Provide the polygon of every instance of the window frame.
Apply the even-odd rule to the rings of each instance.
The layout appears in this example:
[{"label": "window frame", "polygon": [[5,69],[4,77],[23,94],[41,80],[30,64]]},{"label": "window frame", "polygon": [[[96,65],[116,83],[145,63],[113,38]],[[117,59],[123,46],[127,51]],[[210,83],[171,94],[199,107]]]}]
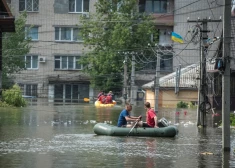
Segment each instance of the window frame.
[{"label": "window frame", "polygon": [[[31,12],[39,12],[39,0],[19,0],[19,10],[20,12],[24,11]],[[31,1],[31,6],[32,4],[31,8],[33,9],[29,10],[27,8],[27,4],[28,6],[29,1]],[[21,4],[22,3],[24,4]]]},{"label": "window frame", "polygon": [[[81,70],[83,69],[83,65],[81,64],[76,64],[76,62],[78,62],[81,57],[82,56],[76,55],[55,55],[54,58],[54,70]],[[71,63],[70,65],[69,59],[72,58],[73,60],[72,64]],[[62,60],[66,58],[65,62]],[[78,65],[81,68],[77,68]],[[72,67],[71,69],[71,64],[72,66]],[[60,67],[57,67],[58,66]]]},{"label": "window frame", "polygon": [[[38,59],[38,55],[26,55],[24,56],[25,64],[25,68],[28,70],[38,69],[38,61],[39,63]],[[30,67],[27,67],[28,63],[27,62],[29,59],[26,58],[30,57]],[[36,65],[36,67],[33,67],[33,65]],[[32,62],[35,61],[36,61],[36,63]]]},{"label": "window frame", "polygon": [[[90,10],[90,6],[89,8],[90,4],[90,0],[88,0],[88,11],[86,11],[84,10],[85,6],[83,5],[85,5],[84,1],[86,0],[69,0],[69,8],[69,13],[88,13]],[[81,11],[78,11],[77,8],[77,2],[80,1],[81,1],[81,9],[82,7]],[[70,8],[70,4],[71,5],[70,3],[72,3],[71,1],[75,2],[74,3],[74,9],[73,12]]]},{"label": "window frame", "polygon": [[[163,72],[173,72],[173,54],[165,54],[161,56],[160,65],[160,71]],[[172,66],[166,66],[164,65],[169,65],[169,64]]]},{"label": "window frame", "polygon": [[[167,6],[168,0],[146,0],[145,8],[145,12],[148,13],[167,13],[167,8],[168,4]],[[146,11],[147,7],[147,2],[148,1],[151,3],[150,8],[151,6],[151,11]],[[154,11],[157,9],[158,5],[154,3],[159,2],[160,6],[159,4],[160,8],[159,7],[160,11]],[[162,6],[165,4],[163,3],[166,3],[166,8],[164,11],[163,8]]]},{"label": "window frame", "polygon": [[[159,57],[161,57],[160,62],[160,72],[173,72],[173,54],[164,54],[163,56],[163,54]],[[153,73],[156,69],[156,61],[151,61],[153,62],[146,63],[143,69],[144,71],[148,70],[146,71],[153,71]],[[169,65],[171,66],[166,66]]]},{"label": "window frame", "polygon": [[21,89],[22,93],[22,95],[28,96],[32,96],[32,98],[39,96],[38,95],[38,84],[24,84],[20,83],[19,85]]},{"label": "window frame", "polygon": [[[35,26],[29,27],[31,26],[25,26],[25,39],[31,38],[32,41],[38,41],[39,39],[39,26]],[[33,33],[32,31],[31,33],[32,28],[35,29],[33,28],[37,28],[37,38],[34,39],[33,36],[29,35]]]},{"label": "window frame", "polygon": [[[81,28],[75,27],[63,27],[55,26],[55,41],[58,42],[83,42],[84,40],[83,41],[79,35],[79,29]],[[61,31],[63,30],[61,29],[65,29],[66,32],[66,29],[70,29],[70,38],[69,40],[65,39],[62,39],[62,33],[65,33]],[[75,36],[76,38],[76,40],[74,40],[74,33],[77,28],[77,36]],[[58,34],[56,33],[58,32]],[[58,39],[57,38],[58,35]],[[57,30],[58,28],[58,31]]]}]

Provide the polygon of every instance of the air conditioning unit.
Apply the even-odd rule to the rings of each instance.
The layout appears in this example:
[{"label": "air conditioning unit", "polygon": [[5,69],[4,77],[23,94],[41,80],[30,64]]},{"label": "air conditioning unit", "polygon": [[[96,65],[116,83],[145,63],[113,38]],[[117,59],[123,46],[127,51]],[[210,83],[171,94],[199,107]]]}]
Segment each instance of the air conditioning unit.
[{"label": "air conditioning unit", "polygon": [[168,43],[160,43],[159,45],[163,47],[171,47],[172,44]]},{"label": "air conditioning unit", "polygon": [[46,57],[39,57],[39,62],[44,63],[46,62]]},{"label": "air conditioning unit", "polygon": [[89,13],[82,13],[82,16],[86,18],[89,18]]}]

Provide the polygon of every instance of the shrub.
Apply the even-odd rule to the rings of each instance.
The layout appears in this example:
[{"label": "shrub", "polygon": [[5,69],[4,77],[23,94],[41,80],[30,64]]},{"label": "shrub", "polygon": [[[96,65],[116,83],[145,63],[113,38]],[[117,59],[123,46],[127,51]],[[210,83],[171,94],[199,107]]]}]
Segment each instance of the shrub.
[{"label": "shrub", "polygon": [[2,93],[2,102],[12,106],[18,107],[22,107],[26,106],[26,101],[22,96],[21,91],[19,86],[15,84],[11,89],[4,90]]},{"label": "shrub", "polygon": [[181,101],[177,103],[177,108],[187,108],[188,107],[188,103]]},{"label": "shrub", "polygon": [[231,126],[235,126],[235,114],[231,113],[233,114],[230,114],[230,124]]},{"label": "shrub", "polygon": [[5,102],[0,101],[0,107],[13,107]]}]

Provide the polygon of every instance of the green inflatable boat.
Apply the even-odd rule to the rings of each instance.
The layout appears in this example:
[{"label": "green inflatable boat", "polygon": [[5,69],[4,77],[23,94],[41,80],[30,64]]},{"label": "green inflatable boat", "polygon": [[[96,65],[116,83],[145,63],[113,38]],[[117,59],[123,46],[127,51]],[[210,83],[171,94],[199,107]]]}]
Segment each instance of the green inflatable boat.
[{"label": "green inflatable boat", "polygon": [[[173,137],[177,135],[178,131],[177,127],[176,127],[172,125],[166,127],[152,128],[143,128],[145,127],[134,128],[131,132],[129,131],[132,129],[130,128],[119,127],[103,123],[98,123],[94,126],[93,131],[94,129],[95,134],[99,135],[118,136],[135,136],[154,137]],[[130,132],[130,134],[128,133]]]}]

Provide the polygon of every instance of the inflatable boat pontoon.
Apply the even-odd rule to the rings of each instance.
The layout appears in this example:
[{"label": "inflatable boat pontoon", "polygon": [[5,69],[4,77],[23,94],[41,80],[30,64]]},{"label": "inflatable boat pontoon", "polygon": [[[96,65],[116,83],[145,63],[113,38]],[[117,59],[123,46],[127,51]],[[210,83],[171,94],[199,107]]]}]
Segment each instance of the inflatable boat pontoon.
[{"label": "inflatable boat pontoon", "polygon": [[[119,127],[104,123],[97,123],[94,127],[93,129],[96,134],[99,135],[118,136],[135,136],[154,137],[174,137],[178,132],[178,131],[177,127],[173,126],[174,125],[171,126],[155,128],[146,128],[142,127],[134,128],[131,132],[130,131],[131,129],[132,128]],[[130,132],[130,134],[128,133]]]}]

